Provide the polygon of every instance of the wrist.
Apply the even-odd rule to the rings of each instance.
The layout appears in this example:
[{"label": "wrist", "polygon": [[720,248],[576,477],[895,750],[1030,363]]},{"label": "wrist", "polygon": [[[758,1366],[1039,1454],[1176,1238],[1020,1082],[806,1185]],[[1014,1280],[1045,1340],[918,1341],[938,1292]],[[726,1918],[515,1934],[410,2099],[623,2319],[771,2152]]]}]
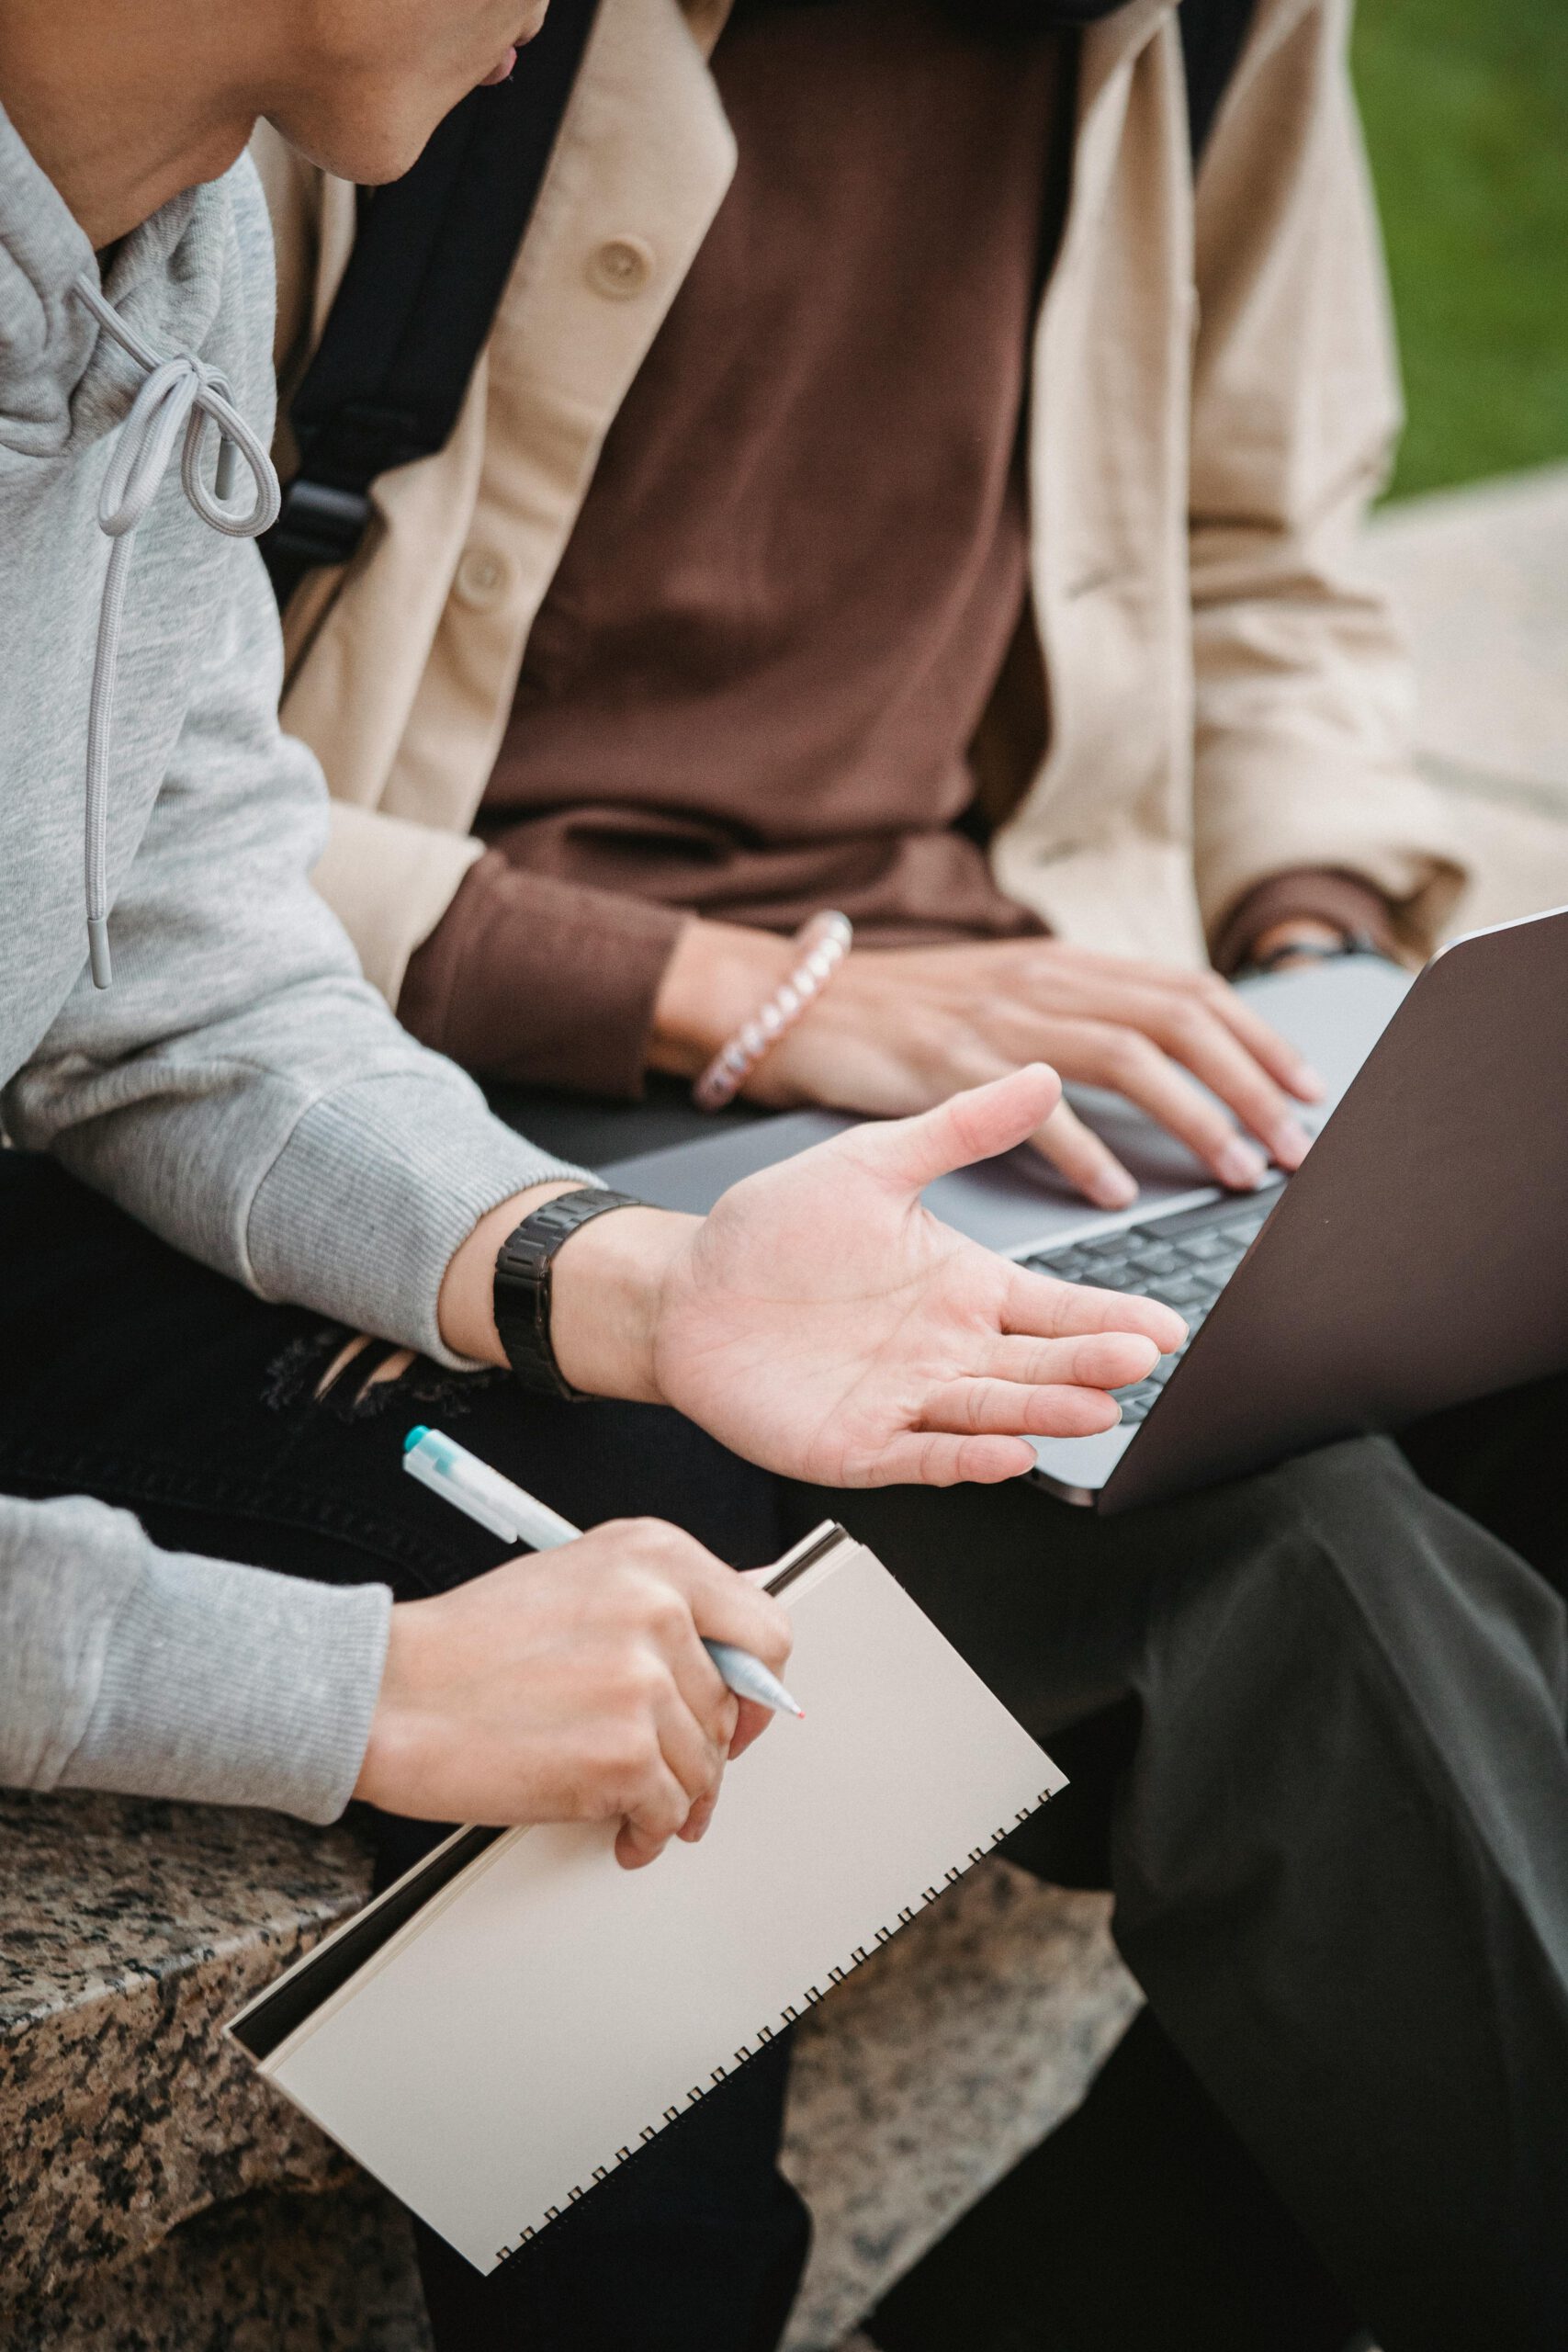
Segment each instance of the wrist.
[{"label": "wrist", "polygon": [[[562,1243],[552,1262],[550,1338],[557,1363],[568,1384],[591,1395],[649,1402],[663,1401],[657,1376],[658,1325],[668,1270],[689,1245],[701,1219],[650,1208],[622,1208],[586,1226]],[[508,1362],[493,1317],[495,1262],[502,1244],[526,1216],[554,1196],[581,1190],[580,1179],[558,1179],[511,1197],[479,1221],[451,1261],[440,1294],[439,1322],[443,1341],[454,1353],[475,1363],[503,1366]]]},{"label": "wrist", "polygon": [[687,1252],[702,1219],[651,1207],[625,1208],[584,1227],[561,1245],[552,1266],[551,1344],[561,1374],[572,1387],[592,1396],[649,1403],[666,1402],[659,1375],[660,1328],[671,1270]]},{"label": "wrist", "polygon": [[421,1668],[428,1645],[423,1603],[400,1603],[391,1609],[382,1676],[360,1770],[352,1793],[355,1799],[389,1810],[402,1810],[407,1791],[418,1784],[420,1767],[420,1710],[417,1695],[429,1671]]},{"label": "wrist", "polygon": [[1308,954],[1330,953],[1349,942],[1366,942],[1378,953],[1392,955],[1395,950],[1395,923],[1392,904],[1365,878],[1337,868],[1298,867],[1272,875],[1244,892],[1218,924],[1213,941],[1213,961],[1219,971],[1229,977],[1265,956],[1280,954],[1298,944]]},{"label": "wrist", "polygon": [[479,1221],[448,1264],[438,1298],[438,1327],[443,1343],[452,1353],[471,1363],[504,1366],[508,1361],[494,1320],[494,1263],[503,1242],[523,1220],[549,1199],[581,1189],[581,1178],[556,1178],[507,1198]]},{"label": "wrist", "polygon": [[793,943],[759,930],[694,919],[683,928],[666,966],[656,1001],[648,1050],[649,1067],[677,1077],[695,1079],[727,1040],[786,978],[794,959]]},{"label": "wrist", "polygon": [[1292,952],[1298,948],[1336,951],[1345,947],[1350,935],[1339,923],[1317,915],[1301,915],[1276,920],[1258,932],[1247,944],[1247,961],[1258,963],[1271,956]]},{"label": "wrist", "polygon": [[1388,952],[1382,942],[1368,931],[1351,931],[1321,917],[1303,917],[1270,925],[1250,944],[1243,967],[1265,976],[1360,955]]}]

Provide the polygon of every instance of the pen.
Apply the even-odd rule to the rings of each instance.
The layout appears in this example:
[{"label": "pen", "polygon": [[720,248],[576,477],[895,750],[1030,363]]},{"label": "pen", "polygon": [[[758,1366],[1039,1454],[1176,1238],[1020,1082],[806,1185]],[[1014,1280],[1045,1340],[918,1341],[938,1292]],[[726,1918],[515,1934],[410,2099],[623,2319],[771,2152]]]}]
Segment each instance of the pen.
[{"label": "pen", "polygon": [[[410,1430],[404,1442],[403,1467],[421,1483],[503,1541],[525,1543],[537,1552],[575,1541],[581,1531],[449,1438],[422,1424]],[[805,1712],[761,1660],[737,1645],[705,1639],[704,1645],[728,1687],[738,1695],[772,1710],[802,1717]]]}]

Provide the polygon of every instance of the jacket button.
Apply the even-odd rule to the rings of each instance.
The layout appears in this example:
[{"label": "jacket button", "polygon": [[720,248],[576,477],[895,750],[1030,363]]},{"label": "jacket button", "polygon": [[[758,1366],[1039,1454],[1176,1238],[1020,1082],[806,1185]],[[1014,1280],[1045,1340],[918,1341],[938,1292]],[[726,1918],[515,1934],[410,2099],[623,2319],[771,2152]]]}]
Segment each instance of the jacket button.
[{"label": "jacket button", "polygon": [[636,297],[647,286],[654,269],[655,255],[652,248],[640,237],[624,236],[608,240],[597,247],[589,258],[587,272],[589,282],[596,291],[612,300],[627,300]]},{"label": "jacket button", "polygon": [[480,611],[491,609],[503,600],[509,585],[509,568],[504,560],[493,551],[483,548],[469,548],[464,553],[458,564],[454,581],[454,592],[462,602],[473,609]]}]

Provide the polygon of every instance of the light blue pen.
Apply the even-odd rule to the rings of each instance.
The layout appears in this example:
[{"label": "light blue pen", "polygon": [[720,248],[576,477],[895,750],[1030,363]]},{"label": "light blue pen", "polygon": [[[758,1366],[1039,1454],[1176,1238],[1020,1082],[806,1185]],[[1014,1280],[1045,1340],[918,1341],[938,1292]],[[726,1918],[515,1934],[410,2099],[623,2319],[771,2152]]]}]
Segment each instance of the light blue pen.
[{"label": "light blue pen", "polygon": [[[574,1542],[582,1532],[446,1436],[420,1424],[410,1431],[404,1442],[403,1467],[418,1481],[505,1542],[523,1542],[537,1552]],[[770,1709],[803,1717],[805,1712],[761,1660],[739,1646],[716,1641],[703,1643],[728,1687],[737,1695]]]}]

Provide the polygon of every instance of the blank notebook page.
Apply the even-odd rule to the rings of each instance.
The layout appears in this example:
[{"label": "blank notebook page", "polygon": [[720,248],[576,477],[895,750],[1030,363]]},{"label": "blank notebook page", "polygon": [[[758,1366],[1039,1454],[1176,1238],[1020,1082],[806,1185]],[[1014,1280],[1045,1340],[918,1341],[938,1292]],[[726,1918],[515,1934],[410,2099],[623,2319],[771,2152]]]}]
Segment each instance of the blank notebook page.
[{"label": "blank notebook page", "polygon": [[728,1773],[709,1835],[696,1847],[672,1842],[653,1866],[628,1873],[613,1858],[614,1826],[535,1827],[502,1838],[275,2052],[264,2070],[365,2165],[485,2272],[812,2000],[1063,1781],[1060,1773],[869,1552],[849,1542],[783,1597],[796,1623],[788,1678],[807,1719],[781,1718]]}]

